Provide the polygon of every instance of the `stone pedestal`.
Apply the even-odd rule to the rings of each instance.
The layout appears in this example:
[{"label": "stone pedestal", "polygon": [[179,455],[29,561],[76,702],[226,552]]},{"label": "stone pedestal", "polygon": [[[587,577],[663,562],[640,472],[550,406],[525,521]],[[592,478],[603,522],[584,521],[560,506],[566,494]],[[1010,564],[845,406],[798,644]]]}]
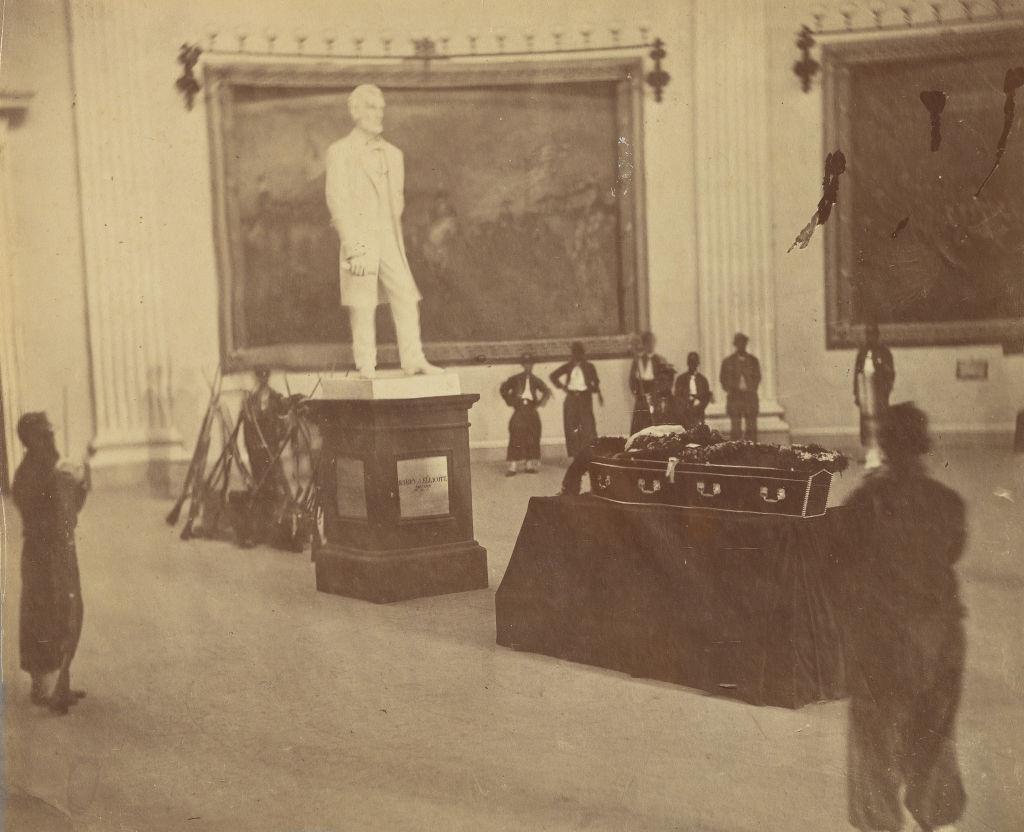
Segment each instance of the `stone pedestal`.
[{"label": "stone pedestal", "polygon": [[486,552],[474,539],[468,433],[468,412],[478,395],[460,395],[457,374],[428,377],[385,376],[376,380],[344,379],[324,381],[322,395],[309,405],[323,437],[320,487],[325,516],[325,543],[313,545],[317,590],[381,603],[488,587]]}]

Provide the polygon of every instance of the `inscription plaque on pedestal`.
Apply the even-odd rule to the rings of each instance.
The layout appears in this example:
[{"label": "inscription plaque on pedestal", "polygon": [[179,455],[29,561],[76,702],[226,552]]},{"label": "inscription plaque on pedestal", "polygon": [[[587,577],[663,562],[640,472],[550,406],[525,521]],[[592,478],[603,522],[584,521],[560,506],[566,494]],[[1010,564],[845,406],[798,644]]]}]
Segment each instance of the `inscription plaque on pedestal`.
[{"label": "inscription plaque on pedestal", "polygon": [[336,480],[336,498],[335,503],[339,518],[367,518],[367,509],[365,483],[365,472],[363,459],[340,457],[336,460],[335,468]]},{"label": "inscription plaque on pedestal", "polygon": [[449,461],[447,455],[401,459],[397,460],[397,471],[400,515],[403,519],[408,518],[446,516],[450,514],[449,483]]}]

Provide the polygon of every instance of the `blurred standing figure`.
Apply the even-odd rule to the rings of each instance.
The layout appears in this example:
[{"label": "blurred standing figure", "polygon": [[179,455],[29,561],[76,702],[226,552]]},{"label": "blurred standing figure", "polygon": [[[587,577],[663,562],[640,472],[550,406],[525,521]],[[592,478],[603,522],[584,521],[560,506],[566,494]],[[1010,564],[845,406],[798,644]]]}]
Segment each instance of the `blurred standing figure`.
[{"label": "blurred standing figure", "polygon": [[705,411],[712,398],[709,382],[705,376],[699,372],[700,357],[698,353],[692,352],[687,355],[687,371],[679,375],[675,382],[673,393],[680,416],[680,422],[685,428],[690,429],[705,421]]},{"label": "blurred standing figure", "polygon": [[723,361],[720,374],[720,381],[727,394],[726,411],[731,423],[731,439],[736,440],[743,438],[757,442],[757,424],[759,409],[758,389],[761,379],[761,372],[758,359],[746,351],[749,339],[744,333],[737,333],[734,338],[735,352]]},{"label": "blurred standing figure", "polygon": [[663,369],[668,363],[655,352],[656,338],[650,331],[642,333],[639,347],[636,351],[630,370],[629,381],[630,390],[634,397],[634,408],[631,422],[630,433],[633,434],[653,424],[653,414],[658,377],[664,375]]},{"label": "blurred standing figure", "polygon": [[865,467],[869,469],[879,468],[882,462],[877,435],[879,422],[887,409],[895,378],[894,362],[891,351],[880,342],[879,329],[877,323],[869,323],[865,330],[865,342],[856,355],[854,370],[854,400],[860,411],[860,436],[862,445],[865,449]]},{"label": "blurred standing figure", "polygon": [[540,466],[541,421],[537,410],[545,404],[550,396],[550,390],[541,379],[533,374],[533,357],[527,354],[521,357],[523,371],[510,377],[501,385],[500,394],[504,400],[514,411],[509,423],[509,442],[507,452],[508,469],[505,475],[512,476],[516,474],[519,463],[524,462],[526,473],[537,473]]},{"label": "blurred standing figure", "polygon": [[552,384],[566,393],[563,409],[563,422],[567,454],[571,459],[596,439],[597,435],[592,398],[597,395],[599,403],[603,405],[603,399],[596,367],[586,359],[584,345],[578,341],[571,344],[571,359],[551,373],[549,377]]},{"label": "blurred standing figure", "polygon": [[80,478],[57,466],[60,458],[55,444],[53,430],[45,413],[26,413],[17,423],[17,435],[26,448],[26,454],[15,475],[11,493],[23,520],[22,591],[20,602],[20,665],[32,677],[31,702],[65,714],[69,706],[86,694],[70,688],[70,665],[77,649],[83,621],[83,607],[75,542],[77,516],[84,503],[89,486],[89,471],[87,462]]},{"label": "blurred standing figure", "polygon": [[679,414],[673,394],[673,386],[676,375],[674,366],[666,362],[658,367],[654,383],[654,390],[651,396],[651,425],[674,425],[679,423]]},{"label": "blurred standing figure", "polygon": [[[246,395],[242,405],[244,442],[255,482],[266,493],[275,492],[280,489],[284,476],[278,453],[280,446],[286,435],[288,406],[284,396],[272,388],[269,383],[270,370],[265,367],[256,367],[253,372],[258,385]],[[270,470],[273,464],[276,470]]]},{"label": "blurred standing figure", "polygon": [[849,709],[848,774],[849,821],[858,830],[897,830],[902,829],[901,788],[905,788],[904,803],[922,831],[948,829],[963,813],[965,796],[957,761],[954,731],[964,667],[965,641],[957,578],[954,569],[965,544],[965,508],[960,496],[929,477],[920,458],[930,447],[925,414],[909,403],[891,407],[882,418],[879,440],[888,464],[880,471],[868,476],[847,502],[851,518],[849,579],[844,582],[851,593],[850,651],[851,701]]}]

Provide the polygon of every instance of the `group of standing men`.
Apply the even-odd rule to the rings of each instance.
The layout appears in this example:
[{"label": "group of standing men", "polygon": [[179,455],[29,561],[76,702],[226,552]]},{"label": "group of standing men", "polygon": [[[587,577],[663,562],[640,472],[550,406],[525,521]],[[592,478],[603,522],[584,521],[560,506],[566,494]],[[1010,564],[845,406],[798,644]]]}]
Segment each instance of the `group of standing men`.
[{"label": "group of standing men", "polygon": [[[674,367],[655,351],[655,336],[646,331],[641,338],[640,349],[634,357],[629,376],[630,389],[635,399],[630,434],[656,424],[680,424],[689,429],[705,421],[705,410],[714,397],[707,378],[699,372],[700,355],[691,351],[687,357],[687,371],[676,377]],[[759,409],[758,389],[761,379],[759,360],[746,350],[750,339],[741,332],[734,336],[735,351],[722,362],[719,381],[726,392],[726,413],[730,420],[732,439],[757,440],[757,421]]]},{"label": "group of standing men", "polygon": [[[533,373],[533,357],[528,354],[521,357],[522,371],[510,377],[501,385],[500,392],[503,399],[514,410],[509,425],[508,465],[507,476],[514,476],[522,463],[527,473],[536,473],[540,466],[541,423],[537,410],[549,400],[551,391],[547,384]],[[580,342],[574,342],[571,347],[571,358],[552,372],[549,377],[551,384],[566,393],[563,412],[564,433],[568,457],[573,458],[597,438],[596,422],[593,409],[594,395],[603,406],[599,377],[595,367],[586,357],[584,345]]]},{"label": "group of standing men", "polygon": [[[709,381],[699,370],[701,357],[695,351],[688,354],[686,371],[677,377],[673,366],[655,351],[655,337],[651,332],[644,332],[629,372],[629,384],[634,400],[630,434],[656,424],[680,424],[689,429],[704,422],[706,408],[713,398]],[[540,468],[541,423],[538,410],[548,402],[552,393],[547,383],[533,373],[534,359],[527,353],[521,357],[522,371],[506,379],[500,387],[500,396],[513,411],[509,424],[508,465],[507,476],[513,476],[521,469],[535,474]],[[597,438],[593,402],[594,396],[603,405],[599,376],[595,367],[588,359],[582,342],[574,342],[571,347],[571,358],[548,375],[550,384],[565,392],[563,422],[567,456],[572,459]],[[727,394],[726,411],[732,425],[732,437],[757,441],[758,391],[761,378],[759,360],[745,350],[750,339],[738,332],[734,340],[736,351],[722,362],[720,381]]]}]

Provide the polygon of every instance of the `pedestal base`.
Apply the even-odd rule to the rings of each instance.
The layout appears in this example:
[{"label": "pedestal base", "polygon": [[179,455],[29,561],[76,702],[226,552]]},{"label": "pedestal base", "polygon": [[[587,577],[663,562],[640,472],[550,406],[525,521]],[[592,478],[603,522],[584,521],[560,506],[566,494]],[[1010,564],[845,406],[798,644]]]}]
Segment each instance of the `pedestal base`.
[{"label": "pedestal base", "polygon": [[316,587],[318,591],[379,603],[388,603],[415,598],[488,588],[486,551],[475,542],[469,542],[416,549],[373,551],[352,549],[330,544],[319,547],[315,553]]},{"label": "pedestal base", "polygon": [[309,403],[323,439],[318,491],[324,512],[324,542],[313,547],[317,590],[380,603],[488,587],[486,552],[476,541],[473,526],[467,414],[478,395],[448,394],[460,388],[456,374],[345,380],[324,387],[324,398]]}]

